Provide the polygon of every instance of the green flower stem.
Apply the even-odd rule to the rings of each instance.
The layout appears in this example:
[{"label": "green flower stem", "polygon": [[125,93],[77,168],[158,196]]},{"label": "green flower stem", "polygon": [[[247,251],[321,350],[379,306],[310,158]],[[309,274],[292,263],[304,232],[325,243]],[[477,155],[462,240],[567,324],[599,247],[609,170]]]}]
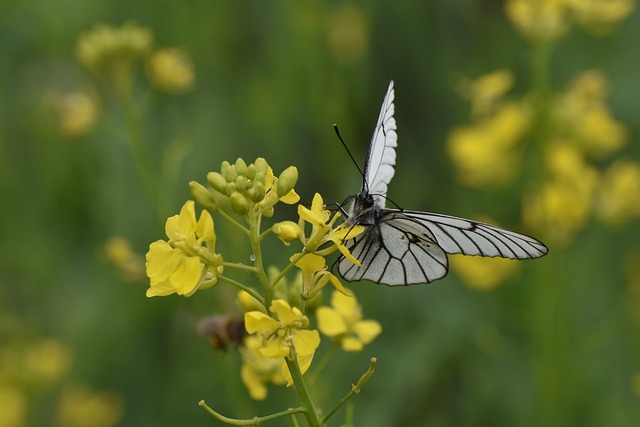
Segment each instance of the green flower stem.
[{"label": "green flower stem", "polygon": [[374,373],[377,360],[375,357],[372,357],[370,363],[368,370],[362,375],[357,384],[353,386],[349,393],[342,398],[321,420],[323,424],[327,422],[331,416],[347,402],[354,394],[359,393],[364,385]]},{"label": "green flower stem", "polygon": [[245,235],[249,236],[250,234],[250,230],[245,227],[235,220],[229,215],[221,209],[218,209],[216,212],[218,213],[224,218],[232,225],[242,231]]},{"label": "green flower stem", "polygon": [[274,229],[270,228],[266,230],[259,236],[259,240],[261,241],[267,236],[273,232],[273,230]]},{"label": "green flower stem", "polygon": [[311,397],[309,390],[299,366],[295,352],[295,348],[291,348],[292,356],[291,360],[287,357],[285,361],[293,380],[296,391],[305,409],[304,414],[310,427],[321,427],[325,424],[321,420]]},{"label": "green flower stem", "polygon": [[[162,199],[159,189],[158,179],[154,175],[145,143],[143,135],[140,117],[133,104],[130,92],[130,87],[127,87],[119,92],[118,98],[121,104],[126,118],[128,138],[127,137],[128,146],[131,152],[137,174],[143,189],[155,214],[157,220],[161,225],[164,219],[166,208],[166,201]],[[126,86],[130,86],[128,82]]]},{"label": "green flower stem", "polygon": [[242,284],[234,280],[224,276],[219,276],[218,279],[225,282],[230,284],[248,293],[249,294],[263,305],[265,305],[265,301],[263,297],[252,288]]},{"label": "green flower stem", "polygon": [[249,271],[256,274],[257,270],[254,266],[247,265],[240,263],[228,262],[224,262],[221,264],[225,267],[239,269]]},{"label": "green flower stem", "polygon": [[213,416],[213,417],[222,422],[230,425],[245,426],[257,426],[264,422],[296,414],[305,412],[305,408],[302,407],[290,409],[266,416],[262,417],[256,417],[252,419],[235,419],[226,417],[218,413],[211,408],[202,400],[198,404],[202,407]]},{"label": "green flower stem", "polygon": [[294,267],[296,263],[302,259],[308,252],[304,250],[296,256],[280,273],[274,280],[271,284],[272,287],[275,287],[284,276]]},{"label": "green flower stem", "polygon": [[255,273],[264,290],[264,297],[263,302],[266,309],[268,310],[271,305],[273,297],[273,289],[266,275],[264,268],[262,256],[260,236],[261,214],[251,211],[247,215],[247,220],[249,224],[249,237],[253,254],[255,258],[254,263]]}]

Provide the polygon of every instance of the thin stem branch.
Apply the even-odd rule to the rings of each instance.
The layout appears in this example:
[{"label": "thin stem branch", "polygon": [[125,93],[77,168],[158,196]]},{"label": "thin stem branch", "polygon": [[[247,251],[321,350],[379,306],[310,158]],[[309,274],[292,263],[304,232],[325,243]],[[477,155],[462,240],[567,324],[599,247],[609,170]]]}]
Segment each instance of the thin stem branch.
[{"label": "thin stem branch", "polygon": [[218,276],[218,280],[226,282],[246,292],[249,294],[263,305],[265,305],[265,301],[263,297],[252,288],[242,284],[242,283],[236,281],[225,276]]},{"label": "thin stem branch", "polygon": [[257,426],[261,423],[279,418],[305,412],[305,408],[302,407],[294,408],[283,411],[266,416],[260,417],[256,417],[252,419],[235,419],[224,416],[210,408],[202,399],[198,404],[218,420],[230,425],[245,426]]},{"label": "thin stem branch", "polygon": [[305,408],[304,414],[310,427],[321,427],[325,424],[321,420],[311,397],[309,390],[299,366],[295,352],[295,348],[292,347],[292,356],[291,360],[287,357],[285,361],[293,380],[296,391]]},{"label": "thin stem branch", "polygon": [[377,360],[375,357],[372,357],[368,370],[363,374],[359,380],[356,385],[353,385],[351,390],[337,403],[335,407],[330,410],[322,419],[321,421],[323,424],[327,422],[331,416],[347,402],[354,394],[359,393],[364,385],[374,373]]},{"label": "thin stem branch", "polygon": [[219,208],[216,212],[218,213],[224,218],[232,225],[240,230],[246,235],[248,236],[250,234],[250,230],[245,227],[234,219],[229,215],[221,209]]}]

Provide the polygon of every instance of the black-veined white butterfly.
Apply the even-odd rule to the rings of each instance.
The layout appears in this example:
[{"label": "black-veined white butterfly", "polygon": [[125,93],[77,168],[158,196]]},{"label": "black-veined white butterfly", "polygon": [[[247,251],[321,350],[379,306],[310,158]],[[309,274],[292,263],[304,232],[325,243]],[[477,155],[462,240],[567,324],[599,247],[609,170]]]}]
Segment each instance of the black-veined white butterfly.
[{"label": "black-veined white butterfly", "polygon": [[361,265],[357,266],[345,258],[339,259],[339,272],[346,281],[368,280],[386,285],[406,285],[428,283],[444,277],[448,270],[448,254],[458,254],[521,259],[539,258],[549,251],[544,244],[534,238],[480,222],[439,214],[399,209],[389,209],[385,207],[387,187],[394,174],[397,142],[396,123],[394,117],[394,89],[392,80],[385,97],[366,160],[362,188],[355,197],[346,220],[348,225],[362,225],[367,228],[362,234],[348,241],[347,246]]}]

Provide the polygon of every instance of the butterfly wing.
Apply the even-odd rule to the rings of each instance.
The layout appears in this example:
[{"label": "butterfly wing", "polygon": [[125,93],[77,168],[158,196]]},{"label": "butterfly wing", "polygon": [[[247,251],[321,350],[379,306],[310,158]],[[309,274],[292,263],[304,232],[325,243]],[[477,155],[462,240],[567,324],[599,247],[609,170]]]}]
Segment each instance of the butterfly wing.
[{"label": "butterfly wing", "polygon": [[541,257],[548,253],[548,248],[541,242],[529,236],[480,222],[446,215],[414,211],[403,211],[404,214],[419,222],[433,233],[438,244],[446,253],[451,254],[477,255],[488,257],[498,257],[522,260]]},{"label": "butterfly wing", "polygon": [[361,266],[357,266],[342,256],[339,262],[339,272],[345,280],[350,281],[368,280],[389,285],[405,285],[431,282],[447,275],[448,262],[446,254],[438,244],[432,232],[418,221],[397,211],[385,210],[378,222],[370,227],[362,234],[347,242],[348,247],[354,257],[360,261]]},{"label": "butterfly wing", "polygon": [[385,198],[388,185],[394,175],[394,169],[396,158],[396,154],[395,150],[397,143],[396,122],[394,116],[394,92],[393,81],[391,81],[384,99],[380,113],[368,152],[367,158],[364,171],[364,181],[362,190],[367,192],[373,196],[377,207],[381,208],[385,208]]},{"label": "butterfly wing", "polygon": [[349,241],[348,247],[354,257],[362,263],[359,267],[343,257],[339,260],[339,272],[346,281],[366,280],[389,285],[406,285],[428,283],[441,278],[447,274],[448,265],[447,254],[458,254],[517,259],[539,258],[549,252],[544,244],[531,237],[494,226],[466,219],[437,214],[414,211],[384,210],[378,222],[370,227],[361,235]]}]

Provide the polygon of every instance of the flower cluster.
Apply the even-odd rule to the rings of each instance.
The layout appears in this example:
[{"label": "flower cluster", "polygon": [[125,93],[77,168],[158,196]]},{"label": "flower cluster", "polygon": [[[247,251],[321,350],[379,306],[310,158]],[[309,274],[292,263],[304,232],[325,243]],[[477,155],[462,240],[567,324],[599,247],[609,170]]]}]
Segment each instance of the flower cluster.
[{"label": "flower cluster", "polygon": [[[233,163],[223,162],[220,171],[207,173],[207,186],[194,181],[189,184],[194,201],[187,201],[179,214],[169,218],[166,224],[167,240],[159,240],[150,245],[146,258],[146,269],[151,285],[147,292],[148,297],[174,294],[188,296],[222,282],[239,288],[237,307],[244,313],[243,322],[234,313],[204,317],[198,324],[198,330],[216,349],[238,348],[243,361],[240,375],[252,398],[259,400],[267,398],[269,384],[295,386],[298,393],[305,393],[304,378],[321,343],[320,333],[329,337],[346,351],[360,351],[382,331],[377,321],[362,319],[362,311],[355,297],[327,267],[326,256],[336,252],[353,262],[358,263],[348,250],[348,240],[363,232],[365,227],[337,223],[341,215],[327,210],[320,195],[316,193],[310,206],[297,205],[298,219],[275,222],[263,231],[263,219],[273,217],[277,203],[296,204],[300,198],[294,189],[298,176],[297,168],[290,166],[277,176],[264,159],[259,158],[249,164],[239,158]],[[212,214],[218,216],[231,224],[249,239],[252,252],[250,265],[224,261],[222,255],[216,252],[216,236]],[[298,241],[300,248],[287,257],[289,263],[284,269],[265,267],[262,243],[270,234],[287,247]],[[241,283],[226,275],[234,269],[243,270],[242,280],[247,280],[246,271],[255,274],[258,283]],[[331,307],[322,306],[322,289],[329,282],[339,291],[332,294]],[[197,219],[195,208],[196,202],[205,208]]]},{"label": "flower cluster", "polygon": [[519,31],[526,37],[533,40],[543,40],[548,41],[558,39],[574,24],[581,26],[591,33],[600,34],[605,32],[628,16],[632,11],[635,5],[634,0],[508,0],[506,4],[507,15]]}]

